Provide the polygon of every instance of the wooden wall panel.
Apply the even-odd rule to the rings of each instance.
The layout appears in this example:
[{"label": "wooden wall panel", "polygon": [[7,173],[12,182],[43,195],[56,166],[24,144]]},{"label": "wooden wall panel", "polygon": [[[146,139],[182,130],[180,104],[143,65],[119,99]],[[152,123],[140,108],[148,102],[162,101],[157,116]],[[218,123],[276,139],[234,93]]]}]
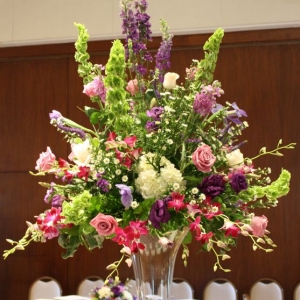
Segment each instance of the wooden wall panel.
[{"label": "wooden wall panel", "polygon": [[[65,44],[60,47],[56,45],[0,49],[0,76],[1,80],[0,99],[2,105],[0,120],[3,129],[0,134],[2,142],[4,139],[9,147],[0,147],[1,160],[0,167],[0,199],[3,209],[0,213],[0,242],[1,250],[6,248],[5,238],[20,238],[25,227],[25,220],[33,220],[33,216],[47,207],[43,202],[44,190],[37,185],[37,180],[26,173],[33,169],[38,155],[48,145],[61,156],[66,157],[70,151],[63,140],[63,136],[49,125],[48,113],[53,109],[59,110],[65,115],[84,125],[89,125],[85,115],[79,110],[85,105],[92,105],[89,100],[82,92],[82,80],[77,76],[73,45]],[[226,33],[221,48],[215,76],[222,84],[225,94],[219,99],[219,103],[235,102],[248,113],[249,128],[245,130],[243,136],[249,142],[241,149],[246,156],[253,157],[261,147],[274,148],[281,137],[285,143],[299,142],[299,103],[298,88],[300,80],[299,64],[300,60],[300,29],[288,29]],[[299,153],[297,149],[284,152],[284,157],[269,156],[258,159],[257,166],[272,166],[272,179],[277,177],[281,168],[285,167],[292,172],[291,193],[286,197],[281,199],[277,208],[269,210],[260,210],[260,214],[265,214],[269,219],[270,236],[279,247],[271,254],[252,250],[251,242],[246,238],[239,239],[238,248],[231,250],[232,259],[224,262],[226,267],[232,269],[232,273],[213,272],[214,256],[210,253],[199,252],[199,245],[194,241],[191,246],[188,268],[183,267],[179,252],[175,269],[175,276],[187,278],[195,288],[195,297],[200,300],[204,286],[210,280],[217,277],[225,277],[233,281],[239,290],[239,300],[243,292],[247,292],[254,281],[262,277],[271,277],[279,281],[284,288],[286,299],[292,299],[292,292],[297,282],[300,282],[299,235],[300,230],[299,219],[300,203],[298,199],[300,192],[297,182]],[[106,241],[105,248],[88,253],[82,246],[72,259],[61,260],[61,250],[54,239],[45,245],[33,244],[27,250],[0,262],[0,295],[5,296],[7,300],[24,299],[31,281],[37,277],[47,274],[54,276],[61,282],[65,294],[74,294],[78,283],[87,275],[99,275],[105,278],[109,273],[104,267],[119,258],[119,247],[110,241]],[[202,46],[209,35],[175,36],[172,57],[172,71],[180,73],[179,83],[183,81],[185,68],[189,66],[192,59],[201,59],[203,55]],[[90,48],[92,55],[91,60],[95,63],[103,64],[107,62],[110,41],[92,42]],[[133,276],[132,270],[123,265],[120,270],[121,280]],[[159,39],[155,38],[151,46],[154,50],[159,44]]]}]

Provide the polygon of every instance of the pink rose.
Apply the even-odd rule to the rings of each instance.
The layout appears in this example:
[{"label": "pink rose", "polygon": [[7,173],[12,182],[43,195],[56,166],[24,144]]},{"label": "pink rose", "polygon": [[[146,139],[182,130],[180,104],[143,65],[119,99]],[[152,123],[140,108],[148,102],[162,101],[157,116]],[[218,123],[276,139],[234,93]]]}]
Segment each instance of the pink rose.
[{"label": "pink rose", "polygon": [[126,89],[133,97],[139,90],[138,83],[137,79],[133,79],[135,80],[131,80],[129,81],[127,86]]},{"label": "pink rose", "polygon": [[265,232],[267,226],[268,220],[265,216],[254,216],[251,220],[251,226],[253,235],[259,237],[263,236]]},{"label": "pink rose", "polygon": [[39,159],[36,161],[36,165],[35,169],[39,171],[47,171],[52,168],[56,158],[54,154],[52,152],[49,146],[46,151],[47,152],[42,152],[40,155]]},{"label": "pink rose", "polygon": [[84,92],[87,96],[92,97],[96,96],[98,95],[97,90],[97,85],[95,81],[94,81],[87,83],[84,87],[83,94]]},{"label": "pink rose", "polygon": [[95,218],[90,221],[90,225],[92,225],[96,230],[100,236],[107,236],[112,234],[115,233],[115,229],[118,225],[118,223],[115,218],[109,215],[106,215],[99,213]]},{"label": "pink rose", "polygon": [[200,146],[199,146],[192,155],[192,161],[199,171],[206,172],[210,172],[213,165],[216,159],[211,150],[210,146],[204,144]]}]

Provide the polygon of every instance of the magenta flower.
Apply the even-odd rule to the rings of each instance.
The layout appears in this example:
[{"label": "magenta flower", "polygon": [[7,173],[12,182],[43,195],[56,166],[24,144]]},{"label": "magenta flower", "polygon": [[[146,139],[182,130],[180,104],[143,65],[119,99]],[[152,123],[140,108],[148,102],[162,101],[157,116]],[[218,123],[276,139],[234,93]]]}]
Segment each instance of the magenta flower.
[{"label": "magenta flower", "polygon": [[59,228],[63,226],[60,223],[62,219],[60,212],[61,214],[61,210],[60,206],[59,208],[52,207],[51,209],[45,212],[45,215],[41,215],[37,217],[37,224],[39,228],[43,233],[46,238],[51,239],[55,237],[59,236]]},{"label": "magenta flower", "polygon": [[185,195],[183,195],[177,192],[172,192],[171,197],[172,195],[172,200],[168,201],[168,208],[174,208],[176,212],[185,208],[186,206],[187,205],[183,202]]}]

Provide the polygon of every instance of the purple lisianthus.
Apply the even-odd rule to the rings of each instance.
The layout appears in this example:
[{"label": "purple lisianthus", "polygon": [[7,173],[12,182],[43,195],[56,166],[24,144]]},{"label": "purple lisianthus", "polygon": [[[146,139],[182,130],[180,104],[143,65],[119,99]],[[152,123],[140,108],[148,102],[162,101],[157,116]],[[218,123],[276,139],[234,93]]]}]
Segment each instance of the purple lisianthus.
[{"label": "purple lisianthus", "polygon": [[169,221],[171,217],[167,207],[167,202],[162,200],[157,200],[152,206],[150,211],[149,218],[152,224],[156,229],[160,229],[160,223],[165,223]]},{"label": "purple lisianthus", "polygon": [[132,192],[130,187],[126,185],[122,184],[117,184],[115,185],[119,190],[120,188],[121,200],[122,204],[127,208],[129,208],[130,207],[133,200]]},{"label": "purple lisianthus", "polygon": [[237,194],[241,191],[247,189],[248,185],[245,175],[238,173],[234,173],[236,174],[233,174],[230,180],[230,184],[232,188]]},{"label": "purple lisianthus", "polygon": [[199,186],[200,190],[206,195],[208,195],[212,197],[218,196],[220,194],[224,192],[225,188],[225,182],[223,176],[218,174],[213,174],[209,176],[204,178],[202,182]]},{"label": "purple lisianthus", "polygon": [[153,107],[152,109],[147,111],[147,116],[151,117],[154,121],[160,121],[160,117],[163,112],[164,112],[164,108],[162,107]]},{"label": "purple lisianthus", "polygon": [[158,130],[158,125],[153,121],[147,121],[146,125],[145,126],[146,129],[148,133],[155,132]]}]

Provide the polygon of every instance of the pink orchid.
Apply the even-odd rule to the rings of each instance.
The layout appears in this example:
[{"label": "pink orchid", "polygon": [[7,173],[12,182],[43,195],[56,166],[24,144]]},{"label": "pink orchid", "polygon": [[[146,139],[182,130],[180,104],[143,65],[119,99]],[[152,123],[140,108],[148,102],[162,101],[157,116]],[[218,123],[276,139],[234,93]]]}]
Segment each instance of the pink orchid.
[{"label": "pink orchid", "polygon": [[201,228],[200,223],[201,219],[199,215],[194,221],[195,222],[191,222],[189,225],[191,231],[194,231],[197,236],[199,236],[201,233]]},{"label": "pink orchid", "polygon": [[185,197],[185,195],[183,195],[177,192],[172,192],[171,197],[172,195],[172,200],[170,201],[168,201],[168,208],[174,208],[176,212],[185,208],[186,206],[186,205],[183,201]]},{"label": "pink orchid", "polygon": [[60,214],[61,210],[60,206],[59,208],[52,207],[51,209],[45,212],[45,215],[41,215],[37,217],[37,222],[36,222],[39,228],[43,233],[46,238],[51,239],[58,236],[60,234],[58,229],[65,226],[60,226],[63,224],[59,224],[63,218]]}]

